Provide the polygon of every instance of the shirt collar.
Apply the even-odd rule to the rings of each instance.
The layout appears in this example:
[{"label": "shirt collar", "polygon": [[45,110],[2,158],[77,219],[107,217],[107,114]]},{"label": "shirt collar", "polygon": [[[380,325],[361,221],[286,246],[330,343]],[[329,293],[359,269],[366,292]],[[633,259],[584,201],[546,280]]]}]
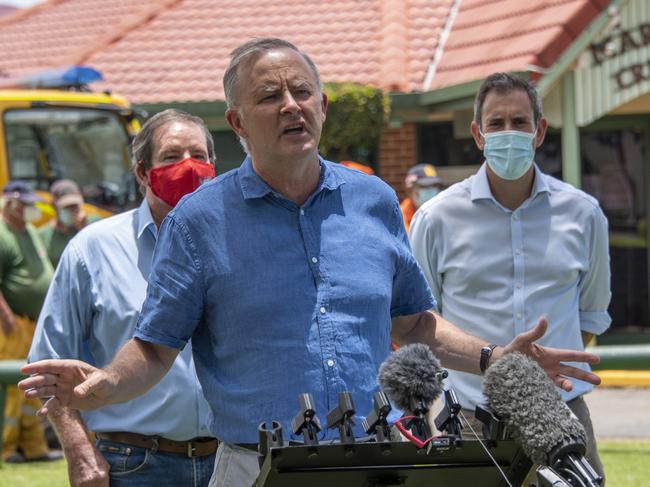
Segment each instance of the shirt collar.
[{"label": "shirt collar", "polygon": [[[261,198],[270,193],[276,192],[258,176],[253,167],[251,158],[248,155],[238,170],[242,192],[245,199]],[[319,156],[319,162],[321,169],[320,179],[317,187],[313,194],[317,194],[324,189],[335,190],[345,181],[342,175],[337,173],[330,168],[328,163],[324,159]]]},{"label": "shirt collar", "polygon": [[[471,197],[472,201],[483,199],[490,199],[496,202],[496,201],[491,192],[487,176],[487,162],[484,162],[477,172],[473,180],[471,188]],[[535,175],[531,196],[527,199],[532,200],[537,197],[537,195],[543,192],[550,192],[545,176],[538,167],[536,163],[533,164]]]},{"label": "shirt collar", "polygon": [[157,228],[153,220],[149,206],[145,198],[137,210],[137,226],[136,224],[137,232],[137,237],[139,240],[144,233],[149,228],[151,233],[155,239],[157,236]]}]

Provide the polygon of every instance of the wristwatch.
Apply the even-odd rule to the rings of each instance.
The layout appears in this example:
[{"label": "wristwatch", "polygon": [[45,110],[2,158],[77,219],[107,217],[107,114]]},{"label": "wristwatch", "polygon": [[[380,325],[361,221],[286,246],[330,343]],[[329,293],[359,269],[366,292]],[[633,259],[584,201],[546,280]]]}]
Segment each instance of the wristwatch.
[{"label": "wristwatch", "polygon": [[494,349],[499,345],[495,344],[489,344],[481,349],[480,358],[480,364],[479,362],[481,372],[484,373],[487,368],[492,354]]}]

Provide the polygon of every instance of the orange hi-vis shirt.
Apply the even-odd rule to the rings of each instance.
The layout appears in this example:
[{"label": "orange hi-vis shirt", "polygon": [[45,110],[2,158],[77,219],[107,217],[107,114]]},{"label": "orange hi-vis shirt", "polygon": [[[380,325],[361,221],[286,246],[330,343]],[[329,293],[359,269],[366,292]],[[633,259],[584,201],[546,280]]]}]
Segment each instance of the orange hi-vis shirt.
[{"label": "orange hi-vis shirt", "polygon": [[406,197],[401,203],[400,207],[405,225],[406,231],[408,233],[410,229],[410,224],[416,210],[416,208],[411,198]]}]

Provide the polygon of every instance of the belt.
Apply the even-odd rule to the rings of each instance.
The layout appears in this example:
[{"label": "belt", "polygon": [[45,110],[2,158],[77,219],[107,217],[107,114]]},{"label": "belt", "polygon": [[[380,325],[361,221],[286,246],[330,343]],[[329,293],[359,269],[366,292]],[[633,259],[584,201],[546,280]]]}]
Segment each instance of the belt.
[{"label": "belt", "polygon": [[195,457],[204,457],[212,454],[217,450],[218,444],[218,440],[213,438],[196,438],[186,441],[178,441],[156,436],[147,436],[134,433],[124,432],[102,432],[96,434],[96,438],[131,445],[137,447],[170,453],[183,454],[190,458]]}]

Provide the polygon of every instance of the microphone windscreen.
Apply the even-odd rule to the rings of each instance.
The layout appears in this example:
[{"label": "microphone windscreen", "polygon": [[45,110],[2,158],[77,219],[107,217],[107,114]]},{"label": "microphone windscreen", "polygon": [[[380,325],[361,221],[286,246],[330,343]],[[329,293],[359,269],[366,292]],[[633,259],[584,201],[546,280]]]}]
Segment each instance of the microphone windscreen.
[{"label": "microphone windscreen", "polygon": [[378,379],[380,385],[393,404],[400,409],[411,412],[422,406],[429,407],[440,395],[443,389],[440,363],[428,346],[420,343],[416,343],[402,347],[390,354],[380,367]]},{"label": "microphone windscreen", "polygon": [[535,361],[520,353],[515,352],[505,355],[488,368],[483,383],[483,392],[491,409],[509,428],[514,438],[520,445],[529,458],[540,465],[548,465],[554,448],[564,443],[586,445],[586,436],[584,428],[563,400],[555,386],[544,370]]}]

